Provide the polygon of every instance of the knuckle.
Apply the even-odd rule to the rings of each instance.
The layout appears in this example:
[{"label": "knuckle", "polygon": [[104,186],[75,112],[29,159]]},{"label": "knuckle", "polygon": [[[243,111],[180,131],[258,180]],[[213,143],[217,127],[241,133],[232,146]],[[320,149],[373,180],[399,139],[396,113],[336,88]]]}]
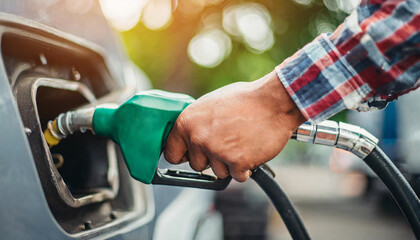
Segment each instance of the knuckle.
[{"label": "knuckle", "polygon": [[206,148],[208,144],[206,143],[207,141],[207,136],[205,132],[200,130],[198,131],[194,131],[191,135],[189,140],[191,145],[198,148],[202,151],[202,150],[206,149]]},{"label": "knuckle", "polygon": [[242,169],[244,171],[251,169],[253,169],[254,165],[255,165],[252,160],[244,158],[239,164],[240,169]]},{"label": "knuckle", "polygon": [[230,159],[225,162],[228,162],[231,167],[235,169],[241,169],[242,167],[242,162],[240,161],[237,160],[239,159]]},{"label": "knuckle", "polygon": [[185,130],[186,126],[188,126],[189,116],[187,113],[183,112],[179,115],[179,116],[175,123],[175,127],[180,131],[181,131],[181,132]]},{"label": "knuckle", "polygon": [[200,136],[196,133],[195,133],[191,135],[190,140],[190,144],[196,146],[200,146],[201,144],[201,140]]}]

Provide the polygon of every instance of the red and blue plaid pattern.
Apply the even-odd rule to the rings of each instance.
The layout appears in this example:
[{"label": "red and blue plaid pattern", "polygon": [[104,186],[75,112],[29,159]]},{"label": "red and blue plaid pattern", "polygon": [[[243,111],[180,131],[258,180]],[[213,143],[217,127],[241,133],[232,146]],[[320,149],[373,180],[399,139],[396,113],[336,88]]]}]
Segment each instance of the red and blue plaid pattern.
[{"label": "red and blue plaid pattern", "polygon": [[388,102],[420,86],[420,0],[393,1],[365,0],[359,6],[334,33],[323,34],[300,50],[277,67],[276,72],[288,92],[306,118],[315,123],[326,119],[344,109],[352,109],[360,111],[366,111],[373,108],[383,109]]}]

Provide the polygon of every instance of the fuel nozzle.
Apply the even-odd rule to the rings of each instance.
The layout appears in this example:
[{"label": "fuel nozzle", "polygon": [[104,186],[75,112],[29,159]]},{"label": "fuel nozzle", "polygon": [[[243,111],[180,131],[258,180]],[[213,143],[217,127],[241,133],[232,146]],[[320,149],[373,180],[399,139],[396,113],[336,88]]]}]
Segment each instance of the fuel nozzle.
[{"label": "fuel nozzle", "polygon": [[149,90],[138,93],[120,106],[107,104],[84,109],[79,109],[60,114],[57,118],[49,122],[47,128],[44,133],[45,139],[50,147],[57,145],[61,140],[78,131],[92,130],[96,135],[110,138],[119,145],[122,153],[131,175],[136,179],[144,183],[151,183],[154,177],[163,145],[178,116],[194,99],[188,95],[157,90]]}]

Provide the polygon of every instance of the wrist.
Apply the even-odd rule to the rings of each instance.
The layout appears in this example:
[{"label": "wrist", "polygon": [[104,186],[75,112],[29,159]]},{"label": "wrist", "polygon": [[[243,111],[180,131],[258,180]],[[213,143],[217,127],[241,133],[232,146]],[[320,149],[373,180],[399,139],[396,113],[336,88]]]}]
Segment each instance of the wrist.
[{"label": "wrist", "polygon": [[294,130],[303,123],[307,121],[291,97],[288,93],[279,79],[274,70],[261,79],[254,81],[256,91],[258,95],[262,102],[263,106],[268,108],[274,113],[280,117],[279,121],[286,122],[290,124],[290,128]]}]

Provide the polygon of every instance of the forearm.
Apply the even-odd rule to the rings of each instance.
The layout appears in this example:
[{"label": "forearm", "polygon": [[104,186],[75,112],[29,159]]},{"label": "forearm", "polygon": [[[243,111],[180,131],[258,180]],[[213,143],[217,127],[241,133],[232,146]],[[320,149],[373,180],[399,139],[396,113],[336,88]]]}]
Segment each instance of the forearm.
[{"label": "forearm", "polygon": [[372,6],[362,5],[332,34],[323,34],[277,67],[276,71],[282,83],[299,108],[306,119],[315,122],[321,121],[344,109],[353,109],[361,111],[366,111],[373,107],[381,108],[385,106],[387,101],[393,100],[399,95],[415,88],[417,80],[420,76],[418,46],[419,42],[418,29],[420,25],[419,20],[420,3],[416,1],[390,1]]}]

